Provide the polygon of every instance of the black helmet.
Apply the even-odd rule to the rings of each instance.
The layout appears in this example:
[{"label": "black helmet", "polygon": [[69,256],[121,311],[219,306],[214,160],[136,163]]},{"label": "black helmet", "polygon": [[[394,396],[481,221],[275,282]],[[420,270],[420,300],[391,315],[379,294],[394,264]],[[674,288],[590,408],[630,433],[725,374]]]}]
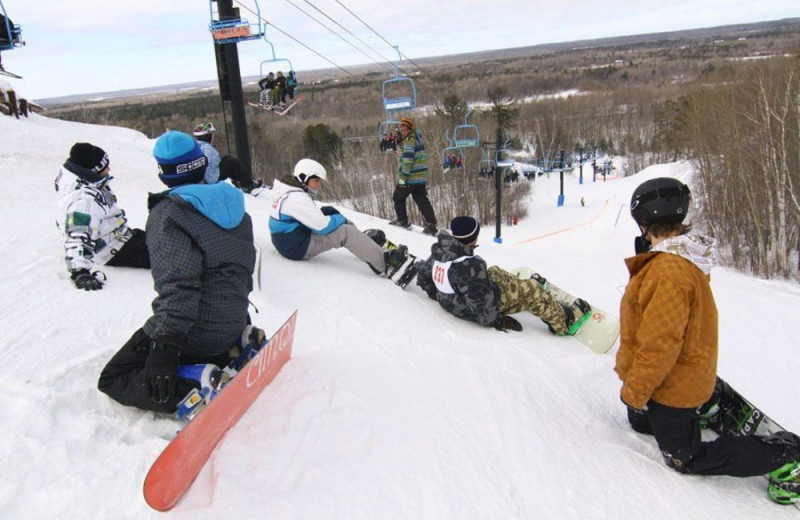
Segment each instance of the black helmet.
[{"label": "black helmet", "polygon": [[673,178],[656,178],[647,181],[638,186],[632,196],[630,206],[631,215],[637,223],[647,226],[653,223],[676,224],[681,223],[684,219],[688,210],[691,199],[691,193],[687,185]]}]

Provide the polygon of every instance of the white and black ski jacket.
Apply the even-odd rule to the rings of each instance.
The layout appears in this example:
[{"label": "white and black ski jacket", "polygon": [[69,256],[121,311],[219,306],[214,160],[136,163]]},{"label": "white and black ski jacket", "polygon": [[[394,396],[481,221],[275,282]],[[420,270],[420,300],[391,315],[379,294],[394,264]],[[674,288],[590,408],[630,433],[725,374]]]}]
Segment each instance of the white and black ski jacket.
[{"label": "white and black ski jacket", "polygon": [[110,177],[106,177],[97,182],[89,182],[68,169],[65,164],[60,170],[55,180],[55,186],[58,196],[56,224],[64,236],[65,259],[68,270],[90,269],[93,264],[104,265],[113,257],[130,237],[132,232],[127,225],[127,219],[123,210],[117,206],[117,199],[109,185]]}]

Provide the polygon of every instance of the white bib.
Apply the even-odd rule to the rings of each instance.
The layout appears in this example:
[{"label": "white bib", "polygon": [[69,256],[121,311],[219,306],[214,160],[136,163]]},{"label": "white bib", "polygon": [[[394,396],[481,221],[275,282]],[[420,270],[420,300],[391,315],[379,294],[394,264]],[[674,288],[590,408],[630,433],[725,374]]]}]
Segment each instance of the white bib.
[{"label": "white bib", "polygon": [[437,290],[438,291],[445,294],[454,294],[455,292],[449,281],[448,274],[450,268],[452,264],[461,262],[469,258],[468,255],[449,262],[434,261],[432,268],[432,278]]}]

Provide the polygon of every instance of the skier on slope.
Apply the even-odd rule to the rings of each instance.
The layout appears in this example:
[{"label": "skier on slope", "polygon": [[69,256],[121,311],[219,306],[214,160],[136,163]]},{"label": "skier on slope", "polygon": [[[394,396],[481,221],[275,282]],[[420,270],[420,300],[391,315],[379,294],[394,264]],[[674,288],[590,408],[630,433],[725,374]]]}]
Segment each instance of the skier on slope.
[{"label": "skier on slope", "polygon": [[109,156],[100,148],[88,143],[75,143],[71,149],[69,157],[59,171],[55,180],[55,186],[58,196],[56,225],[64,236],[65,262],[75,288],[90,291],[102,289],[105,277],[100,271],[92,270],[96,264],[120,267],[150,268],[150,260],[144,230],[128,227],[124,211],[117,206],[117,199],[109,184],[111,180]]},{"label": "skier on slope", "polygon": [[766,437],[723,435],[710,442],[701,442],[701,417],[712,418],[722,382],[716,378],[718,350],[718,315],[710,285],[710,271],[716,261],[716,246],[713,239],[690,232],[691,226],[683,224],[692,197],[689,188],[678,180],[670,178],[656,178],[643,183],[635,190],[631,200],[631,214],[642,234],[636,240],[636,255],[625,260],[630,273],[630,280],[620,305],[621,327],[620,343],[615,369],[623,383],[620,396],[628,411],[629,422],[635,431],[654,435],[667,465],[684,474],[751,476],[769,474],[769,496],[782,504],[800,500],[800,437],[787,432]]},{"label": "skier on slope", "polygon": [[153,314],[104,367],[97,388],[122,404],[171,414],[186,397],[209,382],[179,376],[179,365],[212,364],[221,367],[228,365],[237,349],[249,342],[259,346],[264,335],[260,329],[249,327],[248,296],[251,290],[255,259],[251,218],[245,211],[242,193],[226,183],[203,184],[207,160],[194,138],[182,132],[169,131],[157,139],[153,152],[159,167],[159,177],[169,189],[149,196],[148,205],[150,209],[147,225],[154,283],[157,295],[152,304]]},{"label": "skier on slope", "polygon": [[239,159],[230,155],[221,156],[214,146],[213,141],[216,129],[212,122],[197,124],[193,130],[193,135],[197,141],[203,153],[208,160],[208,166],[206,170],[205,179],[206,184],[211,184],[229,179],[239,188],[246,193],[250,193],[254,190],[263,186],[263,181],[254,179]]},{"label": "skier on slope", "polygon": [[311,159],[305,158],[297,161],[292,174],[275,181],[272,190],[272,206],[269,222],[272,243],[281,255],[292,260],[307,260],[331,249],[344,247],[367,264],[376,274],[390,275],[404,263],[409,255],[404,245],[393,249],[383,248],[380,243],[385,241],[385,234],[380,240],[362,232],[331,206],[317,207],[314,198],[327,178],[327,172],[321,164]]},{"label": "skier on slope", "polygon": [[438,301],[441,307],[457,317],[501,330],[522,330],[521,324],[509,315],[527,311],[542,319],[552,332],[561,335],[575,333],[571,328],[591,308],[584,300],[578,299],[570,306],[562,304],[552,297],[535,279],[523,280],[496,266],[489,267],[481,257],[474,254],[480,230],[480,223],[472,216],[458,216],[451,221],[449,234],[446,230],[439,230],[437,241],[431,248],[432,254],[421,267],[417,276],[417,284],[433,299]]}]

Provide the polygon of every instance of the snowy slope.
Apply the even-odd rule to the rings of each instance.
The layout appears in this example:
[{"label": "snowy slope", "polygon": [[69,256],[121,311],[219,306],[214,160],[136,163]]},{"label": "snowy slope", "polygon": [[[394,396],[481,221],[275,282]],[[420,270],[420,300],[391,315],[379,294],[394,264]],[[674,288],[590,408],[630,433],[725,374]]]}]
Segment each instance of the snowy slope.
[{"label": "snowy slope", "polygon": [[[253,321],[271,332],[299,307],[293,360],[222,442],[185,500],[166,516],[147,509],[140,489],[148,467],[180,426],[175,420],[119,406],[95,389],[102,366],[148,316],[154,292],[149,272],[107,267],[108,283],[102,292],[86,293],[72,288],[63,264],[63,248],[55,226],[54,175],[75,141],[88,141],[105,148],[111,157],[114,189],[134,226],[145,226],[145,193],[162,189],[150,151],[154,142],[131,130],[63,122],[34,115],[26,121],[0,117],[0,241],[4,248],[0,284],[0,362],[5,369],[0,382],[0,456],[5,470],[0,475],[0,519],[217,518],[335,519],[557,519],[648,518],[796,518],[797,510],[770,503],[763,478],[685,477],[665,468],[653,439],[633,433],[627,426],[612,355],[598,356],[572,339],[552,337],[538,318],[521,316],[524,332],[505,334],[458,320],[443,311],[414,285],[401,292],[342,249],[303,263],[281,259],[270,244],[267,228],[268,197],[245,197],[263,253],[263,293],[252,297],[259,309]],[[503,245],[492,242],[493,229],[483,229],[479,252],[490,263],[505,267],[530,266],[561,286],[603,308],[616,312],[627,275],[622,259],[631,254],[635,229],[624,207],[634,187],[649,177],[690,175],[689,165],[678,163],[650,168],[630,178],[581,185],[567,177],[567,205],[557,209],[558,177],[535,181],[528,219],[503,231]],[[721,320],[720,374],[786,427],[800,432],[800,419],[794,385],[800,365],[790,334],[800,305],[800,289],[794,283],[759,280],[718,267],[712,278]],[[388,226],[384,220],[344,211],[360,228],[377,227],[421,256],[427,254],[433,238]]]}]

